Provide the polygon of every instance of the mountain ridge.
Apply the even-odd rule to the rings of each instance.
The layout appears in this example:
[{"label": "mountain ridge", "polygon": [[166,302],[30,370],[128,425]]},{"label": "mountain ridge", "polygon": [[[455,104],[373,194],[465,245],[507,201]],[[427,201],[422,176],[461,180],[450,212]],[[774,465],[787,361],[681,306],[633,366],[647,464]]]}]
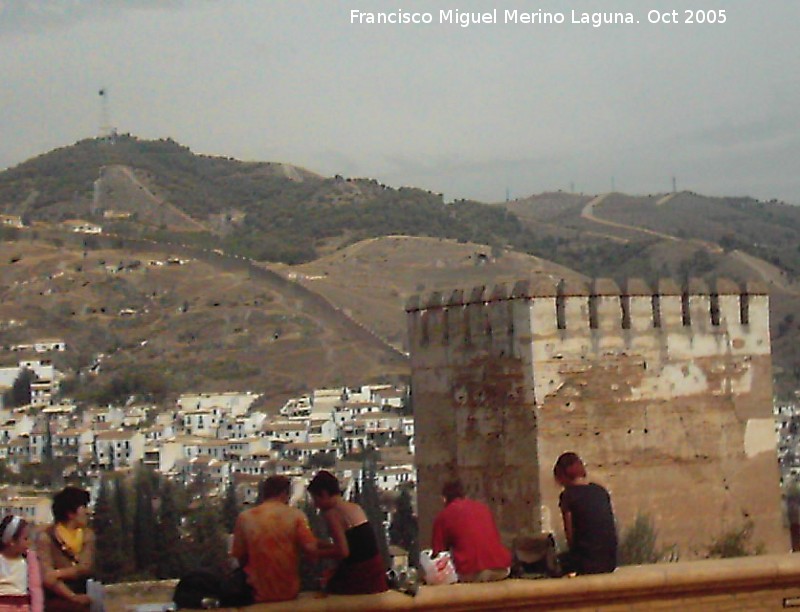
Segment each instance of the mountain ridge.
[{"label": "mountain ridge", "polygon": [[[106,233],[128,240],[152,240],[163,245],[189,245],[199,253],[215,250],[233,258],[257,261],[317,292],[356,321],[401,349],[404,345],[401,318],[380,314],[390,308],[403,311],[399,296],[431,281],[455,285],[501,273],[525,275],[526,262],[547,260],[549,273],[615,278],[640,277],[654,285],[659,277],[712,279],[723,274],[741,282],[757,278],[769,282],[773,296],[773,337],[777,377],[782,393],[798,388],[800,377],[800,328],[792,316],[800,304],[800,208],[777,202],[766,203],[750,198],[711,198],[688,191],[637,196],[615,193],[597,195],[550,192],[493,204],[464,200],[445,203],[441,194],[410,187],[391,188],[372,179],[323,177],[307,170],[274,162],[243,162],[223,157],[199,156],[170,139],[146,141],[123,135],[114,143],[93,138],[41,155],[0,174],[0,208],[7,214],[21,214],[28,220],[48,226],[68,218],[83,217],[102,224]],[[398,262],[407,261],[382,243],[378,250],[364,249],[368,241],[393,236],[413,237],[398,248],[424,253],[431,261],[416,260],[406,269]],[[406,280],[396,283],[348,283],[352,274],[366,280],[373,275]],[[355,259],[350,246],[357,245],[363,260],[357,268],[339,262]],[[130,212],[129,219],[103,219],[105,211]],[[435,258],[437,247],[462,255]],[[439,269],[429,263],[438,260],[445,262]]]}]

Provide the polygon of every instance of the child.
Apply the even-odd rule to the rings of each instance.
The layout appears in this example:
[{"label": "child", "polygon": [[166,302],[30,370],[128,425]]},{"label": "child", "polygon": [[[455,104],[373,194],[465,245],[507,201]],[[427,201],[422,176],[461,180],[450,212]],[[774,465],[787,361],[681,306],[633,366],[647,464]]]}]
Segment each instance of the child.
[{"label": "child", "polygon": [[17,516],[7,515],[0,523],[0,612],[43,612],[43,595],[41,577],[38,561],[34,552],[29,550],[29,527],[25,520]]},{"label": "child", "polygon": [[587,474],[583,463],[576,453],[569,452],[561,455],[554,466],[554,475],[557,481],[564,489],[560,496],[559,504],[563,517],[565,533],[570,551],[561,557],[563,573],[592,574],[613,572],[616,567],[617,539],[614,516],[608,492],[601,486],[587,481]]}]

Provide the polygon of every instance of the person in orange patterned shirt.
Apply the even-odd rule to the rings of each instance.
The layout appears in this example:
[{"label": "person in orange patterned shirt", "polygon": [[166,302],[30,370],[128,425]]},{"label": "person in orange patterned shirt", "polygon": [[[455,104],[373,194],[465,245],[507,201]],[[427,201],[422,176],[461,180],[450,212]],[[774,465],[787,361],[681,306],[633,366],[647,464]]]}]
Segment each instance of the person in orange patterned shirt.
[{"label": "person in orange patterned shirt", "polygon": [[317,541],[310,528],[306,517],[303,512],[288,505],[291,492],[291,481],[283,476],[270,476],[261,485],[262,503],[241,513],[237,518],[234,530],[231,554],[243,569],[253,593],[253,602],[258,603],[283,601],[295,599],[300,591],[299,556],[301,551],[312,557],[317,553]]}]

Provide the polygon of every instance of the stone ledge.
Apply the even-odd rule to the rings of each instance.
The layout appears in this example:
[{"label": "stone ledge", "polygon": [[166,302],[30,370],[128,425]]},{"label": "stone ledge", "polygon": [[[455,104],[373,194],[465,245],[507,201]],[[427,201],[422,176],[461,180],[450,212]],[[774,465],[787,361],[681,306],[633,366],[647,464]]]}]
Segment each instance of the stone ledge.
[{"label": "stone ledge", "polygon": [[[491,584],[460,584],[448,586],[422,587],[416,598],[395,592],[369,596],[321,596],[305,593],[297,601],[274,604],[259,604],[248,608],[253,612],[274,612],[287,609],[287,603],[294,612],[316,612],[346,610],[355,612],[417,610],[437,610],[460,611],[525,609],[542,610],[632,605],[632,609],[647,609],[649,602],[661,604],[673,599],[681,601],[679,606],[685,610],[707,608],[702,599],[721,594],[732,595],[755,592],[776,591],[775,597],[780,599],[779,591],[792,589],[793,597],[800,585],[800,555],[770,555],[726,560],[711,560],[619,568],[614,574],[578,577],[573,579],[509,580]],[[686,600],[698,599],[696,607]]]},{"label": "stone ledge", "polygon": [[[669,564],[624,567],[609,575],[584,576],[571,579],[511,580],[488,584],[462,584],[435,587],[423,586],[416,598],[395,592],[366,596],[326,596],[305,592],[295,601],[270,604],[258,604],[245,609],[249,612],[275,612],[290,609],[294,612],[323,612],[341,610],[357,612],[380,611],[435,610],[461,611],[526,609],[531,610],[583,609],[600,610],[639,610],[680,608],[684,611],[714,609],[710,602],[724,596],[735,601],[738,596],[761,597],[756,605],[728,606],[732,610],[780,610],[783,597],[800,597],[800,555],[771,555],[727,560],[708,560]],[[170,601],[176,580],[158,582],[112,585],[108,587],[108,612],[122,612],[137,604]]]}]

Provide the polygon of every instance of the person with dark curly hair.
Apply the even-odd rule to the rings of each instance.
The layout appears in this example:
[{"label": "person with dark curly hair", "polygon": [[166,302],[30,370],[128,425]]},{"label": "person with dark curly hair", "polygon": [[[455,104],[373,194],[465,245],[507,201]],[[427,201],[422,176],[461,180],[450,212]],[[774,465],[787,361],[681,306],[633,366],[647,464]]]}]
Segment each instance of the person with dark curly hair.
[{"label": "person with dark curly hair", "polygon": [[563,573],[589,574],[608,573],[615,570],[617,563],[617,535],[613,510],[609,494],[605,488],[600,485],[587,480],[587,473],[583,462],[575,452],[566,452],[559,457],[554,467],[554,475],[556,480],[563,488],[559,501],[569,551],[560,557]]},{"label": "person with dark curly hair", "polygon": [[93,530],[88,527],[90,495],[87,491],[73,486],[68,486],[54,496],[52,504],[54,524],[41,531],[37,541],[37,550],[42,567],[43,581],[45,588],[45,609],[49,612],[82,612],[89,609],[91,601],[86,593],[87,581],[93,571],[95,548],[95,536]]},{"label": "person with dark curly hair", "polygon": [[311,495],[317,508],[322,511],[333,543],[326,547],[321,547],[318,553],[320,558],[331,558],[341,560],[326,585],[326,592],[338,594],[367,594],[380,593],[388,590],[384,564],[380,554],[375,533],[360,505],[343,500],[337,478],[328,471],[322,470],[317,473],[310,483],[307,489]]}]

